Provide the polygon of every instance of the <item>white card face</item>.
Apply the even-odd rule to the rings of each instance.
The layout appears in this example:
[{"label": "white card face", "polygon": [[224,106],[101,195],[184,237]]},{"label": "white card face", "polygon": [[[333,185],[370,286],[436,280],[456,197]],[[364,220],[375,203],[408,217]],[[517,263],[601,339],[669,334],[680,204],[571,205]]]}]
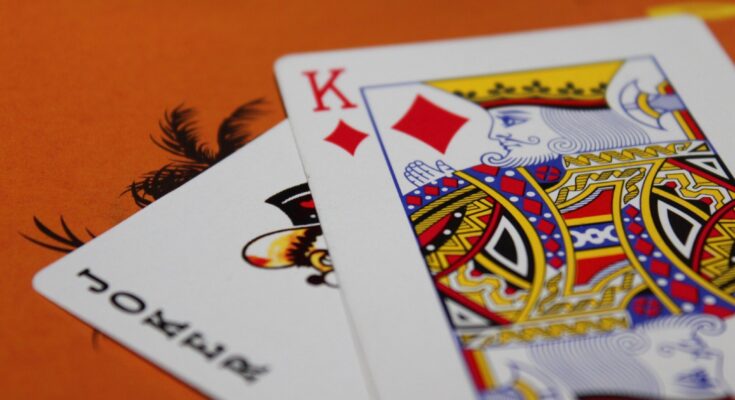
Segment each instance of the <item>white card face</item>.
[{"label": "white card face", "polygon": [[735,126],[735,76],[732,65],[702,22],[689,17],[643,20],[506,36],[287,56],[276,63],[277,78],[347,302],[381,399],[428,398],[581,398],[598,395],[638,396],[644,398],[720,398],[733,395],[735,384],[735,269],[733,259],[735,190],[732,130]]},{"label": "white card face", "polygon": [[210,396],[223,398],[285,399],[289,398],[356,399],[368,398],[348,320],[321,235],[314,208],[288,124],[284,122],[185,185],[146,208],[83,247],[36,274],[34,288],[54,302]]}]

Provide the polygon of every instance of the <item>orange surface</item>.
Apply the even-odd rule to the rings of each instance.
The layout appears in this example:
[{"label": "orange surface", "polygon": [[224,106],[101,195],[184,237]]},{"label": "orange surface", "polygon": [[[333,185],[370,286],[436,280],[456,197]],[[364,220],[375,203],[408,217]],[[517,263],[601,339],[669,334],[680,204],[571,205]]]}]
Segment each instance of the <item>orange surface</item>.
[{"label": "orange surface", "polygon": [[[245,2],[137,1],[0,1],[0,161],[2,168],[0,191],[0,259],[3,265],[0,285],[0,398],[197,398],[197,393],[104,336],[93,346],[90,328],[36,294],[31,287],[32,274],[62,255],[35,245],[20,236],[19,232],[41,237],[31,221],[34,214],[57,230],[61,214],[77,233],[85,227],[98,234],[138,210],[130,196],[119,194],[135,178],[166,163],[170,156],[150,143],[149,134],[158,134],[157,123],[165,111],[183,102],[198,109],[204,139],[213,140],[218,123],[238,105],[258,97],[266,98],[269,112],[258,120],[255,128],[261,132],[284,117],[271,67],[278,56],[293,52],[500,33],[644,16],[653,5],[673,3],[649,1],[455,1],[447,2],[405,1],[346,2],[342,1],[278,2]],[[730,10],[709,21],[711,28],[731,56],[735,54],[735,21]]]}]

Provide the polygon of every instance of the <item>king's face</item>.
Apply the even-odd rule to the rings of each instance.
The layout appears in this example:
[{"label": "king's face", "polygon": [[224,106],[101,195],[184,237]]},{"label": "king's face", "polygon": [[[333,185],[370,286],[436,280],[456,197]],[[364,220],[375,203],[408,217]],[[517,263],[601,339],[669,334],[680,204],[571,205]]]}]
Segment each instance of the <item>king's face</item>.
[{"label": "king's face", "polygon": [[512,167],[535,164],[549,160],[558,155],[548,147],[550,142],[560,136],[547,125],[541,115],[541,107],[535,106],[505,106],[488,110],[491,120],[491,129],[488,136],[501,150],[486,153],[483,157],[482,161],[487,164],[508,167]]}]

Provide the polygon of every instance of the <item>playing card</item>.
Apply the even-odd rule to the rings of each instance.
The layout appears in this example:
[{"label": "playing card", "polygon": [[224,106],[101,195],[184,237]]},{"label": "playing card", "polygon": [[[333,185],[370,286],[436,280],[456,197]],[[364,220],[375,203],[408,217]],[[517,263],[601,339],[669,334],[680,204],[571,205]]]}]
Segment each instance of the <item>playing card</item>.
[{"label": "playing card", "polygon": [[33,282],[35,289],[57,304],[208,395],[223,398],[285,399],[290,398],[351,399],[367,398],[356,349],[311,198],[288,125],[284,122],[194,179],[76,251],[38,273]]},{"label": "playing card", "polygon": [[735,193],[733,143],[735,78],[732,65],[701,21],[687,17],[662,20],[642,20],[506,36],[287,56],[276,64],[278,80],[329,245],[378,392],[382,399],[425,398],[591,398],[602,395],[641,398],[721,398],[732,396],[735,383],[735,327],[731,317],[735,309]]}]

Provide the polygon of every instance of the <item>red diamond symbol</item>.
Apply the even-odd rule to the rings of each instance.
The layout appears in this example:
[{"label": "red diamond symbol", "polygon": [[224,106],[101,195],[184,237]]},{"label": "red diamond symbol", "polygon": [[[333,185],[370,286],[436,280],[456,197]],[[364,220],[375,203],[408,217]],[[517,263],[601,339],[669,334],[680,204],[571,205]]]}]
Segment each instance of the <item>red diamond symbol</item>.
[{"label": "red diamond symbol", "polygon": [[523,202],[523,209],[534,214],[538,215],[542,212],[542,207],[541,203],[535,200],[530,199],[526,198]]},{"label": "red diamond symbol", "polygon": [[688,284],[676,281],[673,281],[671,285],[671,292],[672,296],[680,300],[688,302],[695,303],[698,301],[698,293],[696,287]]},{"label": "red diamond symbol", "polygon": [[651,261],[650,268],[651,268],[651,272],[661,276],[668,277],[669,277],[670,273],[670,266],[666,263],[655,259]]},{"label": "red diamond symbol", "polygon": [[457,187],[458,183],[458,182],[456,179],[452,178],[446,178],[446,177],[442,179],[442,184],[445,186],[454,188]]},{"label": "red diamond symbol", "polygon": [[407,204],[412,205],[421,205],[422,203],[422,201],[420,197],[412,195],[408,195],[410,196],[406,196],[406,200]]},{"label": "red diamond symbol", "polygon": [[639,211],[635,208],[633,207],[629,207],[627,208],[626,208],[625,212],[629,217],[633,218],[638,215]]},{"label": "red diamond symbol", "polygon": [[628,226],[628,230],[632,233],[636,235],[638,235],[643,231],[643,227],[640,225],[636,223],[632,223]]},{"label": "red diamond symbol", "polygon": [[553,257],[549,262],[550,265],[556,269],[559,269],[563,264],[563,260],[558,257]]},{"label": "red diamond symbol", "polygon": [[555,226],[554,224],[549,222],[545,220],[541,220],[537,226],[539,230],[548,235],[549,234],[554,230]]},{"label": "red diamond symbol", "polygon": [[523,195],[525,187],[525,182],[521,180],[504,176],[501,180],[501,184],[500,186],[501,190],[517,195]]},{"label": "red diamond symbol", "polygon": [[636,250],[646,255],[650,255],[650,254],[653,250],[653,245],[650,243],[642,239],[638,239],[635,244],[634,246],[635,250]]},{"label": "red diamond symbol", "polygon": [[499,167],[491,166],[483,164],[481,164],[473,167],[471,168],[475,171],[489,175],[496,176],[499,170]]},{"label": "red diamond symbol", "polygon": [[553,239],[551,239],[545,243],[544,246],[547,250],[553,252],[557,251],[560,247],[558,243]]},{"label": "red diamond symbol", "polygon": [[704,313],[714,315],[724,319],[728,317],[734,313],[725,307],[714,305],[704,305],[703,310]]},{"label": "red diamond symbol", "polygon": [[425,187],[424,188],[424,193],[427,195],[435,196],[435,195],[439,194],[439,188],[435,186],[427,186]]},{"label": "red diamond symbol", "polygon": [[542,181],[553,181],[558,179],[560,175],[560,170],[554,167],[550,167],[546,165],[542,165],[535,169],[534,174],[536,178]]},{"label": "red diamond symbol", "polygon": [[417,95],[409,109],[406,113],[393,127],[393,129],[400,131],[425,143],[437,150],[443,154],[451,141],[460,128],[468,121],[468,119],[450,112],[436,105],[420,95]]},{"label": "red diamond symbol", "polygon": [[354,156],[356,150],[359,145],[369,135],[352,127],[343,121],[341,119],[337,126],[324,140],[340,147],[350,154]]},{"label": "red diamond symbol", "polygon": [[649,297],[639,297],[634,300],[632,304],[633,311],[637,314],[641,315],[645,315],[649,317],[653,317],[659,315],[661,312],[661,304],[657,299]]}]

